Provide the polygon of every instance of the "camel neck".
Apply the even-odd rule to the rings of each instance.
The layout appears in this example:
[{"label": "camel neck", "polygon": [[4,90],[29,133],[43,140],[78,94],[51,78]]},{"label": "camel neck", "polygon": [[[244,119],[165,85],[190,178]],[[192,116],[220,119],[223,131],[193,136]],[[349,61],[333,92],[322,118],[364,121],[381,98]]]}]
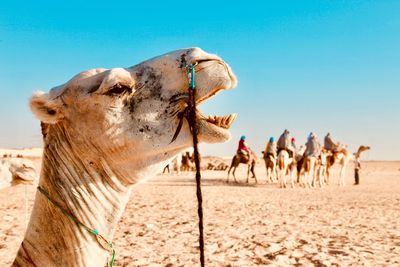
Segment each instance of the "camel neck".
[{"label": "camel neck", "polygon": [[[104,266],[110,256],[110,252],[102,247],[93,234],[64,213],[68,213],[78,221],[90,228],[95,229],[105,238],[110,241],[112,240],[116,227],[128,200],[131,191],[130,187],[122,184],[105,160],[91,159],[82,156],[70,146],[64,144],[69,142],[58,142],[54,141],[46,145],[44,150],[41,175],[39,185],[48,195],[52,202],[43,193],[37,192],[34,206],[28,228],[14,264],[16,266]],[[61,207],[65,212],[60,211],[57,205]]]}]

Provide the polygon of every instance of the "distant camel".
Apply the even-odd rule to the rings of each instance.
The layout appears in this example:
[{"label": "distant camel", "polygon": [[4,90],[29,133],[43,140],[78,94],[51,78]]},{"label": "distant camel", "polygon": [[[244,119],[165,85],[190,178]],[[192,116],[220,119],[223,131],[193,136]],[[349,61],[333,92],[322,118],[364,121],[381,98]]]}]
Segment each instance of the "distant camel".
[{"label": "distant camel", "polygon": [[256,154],[252,151],[251,152],[251,161],[249,161],[249,156],[247,155],[237,153],[232,159],[231,165],[228,171],[228,175],[227,182],[229,182],[229,177],[231,169],[233,168],[233,172],[232,172],[234,179],[235,182],[237,182],[235,175],[236,168],[237,168],[240,163],[246,164],[248,167],[247,175],[247,179],[246,182],[249,183],[249,177],[250,171],[252,174],[252,178],[255,178],[255,182],[257,183],[257,180],[254,168],[256,164],[257,158]]},{"label": "distant camel", "polygon": [[318,157],[310,155],[311,156],[304,156],[303,161],[300,172],[300,185],[301,185],[305,187],[312,187],[313,185],[314,178],[315,172],[315,167],[317,163],[318,159]]},{"label": "distant camel", "polygon": [[318,182],[321,188],[325,185],[327,185],[327,158],[332,155],[332,152],[323,148],[319,157],[316,163],[315,170],[315,172],[312,186],[316,187],[316,183]]},{"label": "distant camel", "polygon": [[5,158],[0,160],[0,189],[5,187],[12,186],[20,184],[33,184],[37,182],[37,173],[33,162],[27,159],[19,158]]},{"label": "distant camel", "polygon": [[182,153],[181,158],[181,170],[185,172],[187,172],[191,171],[193,166],[194,166],[194,155],[192,154],[188,151]]},{"label": "distant camel", "polygon": [[[281,188],[286,188],[287,186],[287,175],[289,174],[289,167],[292,163],[293,159],[289,157],[289,153],[285,150],[281,150],[278,155],[276,164],[277,168],[277,172],[278,178],[280,185]],[[291,171],[290,174],[290,181],[289,181],[293,189],[295,187],[294,185],[294,181],[293,176]]]},{"label": "distant camel", "polygon": [[342,145],[341,148],[337,149],[334,151],[332,151],[332,155],[327,157],[327,166],[326,171],[327,177],[327,181],[329,184],[330,176],[330,168],[337,162],[340,166],[340,175],[338,184],[342,186],[346,185],[344,181],[345,177],[345,170],[347,166],[348,163],[356,157],[360,157],[362,152],[363,152],[370,149],[370,148],[371,147],[362,145],[360,146],[355,154],[351,154],[346,148],[346,145]]},{"label": "distant camel", "polygon": [[276,159],[272,154],[268,154],[263,151],[262,151],[266,169],[266,173],[267,183],[273,183],[276,179]]}]

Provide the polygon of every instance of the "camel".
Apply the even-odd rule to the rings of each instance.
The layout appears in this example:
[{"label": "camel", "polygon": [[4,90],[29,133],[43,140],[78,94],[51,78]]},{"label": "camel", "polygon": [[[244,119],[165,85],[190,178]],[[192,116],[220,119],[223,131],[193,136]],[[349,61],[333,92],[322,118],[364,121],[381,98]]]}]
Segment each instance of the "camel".
[{"label": "camel", "polygon": [[328,184],[327,181],[327,158],[332,155],[332,151],[322,148],[320,155],[317,162],[316,161],[315,170],[312,186],[316,187],[317,180],[321,188]]},{"label": "camel", "polygon": [[33,162],[27,159],[21,158],[5,158],[0,160],[0,189],[3,188],[20,184],[33,184],[37,182],[37,173]]},{"label": "camel", "polygon": [[277,174],[279,183],[281,188],[286,188],[287,186],[287,177],[289,173],[289,181],[293,189],[295,187],[293,174],[291,166],[292,166],[293,159],[289,157],[289,153],[285,150],[281,150],[278,154],[276,162]]},{"label": "camel", "polygon": [[243,164],[247,165],[248,168],[247,173],[247,178],[246,183],[249,183],[249,179],[250,171],[252,174],[252,178],[255,178],[255,182],[258,183],[257,180],[255,172],[255,167],[257,160],[257,156],[252,150],[251,153],[251,162],[248,155],[246,155],[239,153],[235,154],[235,155],[232,159],[228,172],[227,182],[229,182],[229,178],[231,169],[233,168],[233,170],[232,174],[234,178],[234,180],[237,184],[237,181],[235,175],[236,168],[237,168],[239,164],[243,163]]},{"label": "camel", "polygon": [[226,171],[229,167],[230,166],[223,162],[219,163],[214,169],[214,170],[219,171]]},{"label": "camel", "polygon": [[298,172],[300,183],[303,187],[316,187],[318,183],[321,188],[327,184],[327,158],[332,155],[331,151],[322,148],[318,156],[306,156],[302,158],[299,162],[301,162],[301,166],[298,165],[299,169],[299,174]]},{"label": "camel", "polygon": [[180,175],[181,174],[182,164],[182,157],[183,159],[182,153],[180,153],[173,159],[172,164],[173,168],[173,172],[176,172],[177,175]]},{"label": "camel", "polygon": [[310,187],[310,189],[313,185],[314,177],[315,173],[316,165],[318,161],[318,157],[314,156],[304,156],[303,160],[299,176],[300,176],[300,185],[304,187]]},{"label": "camel", "polygon": [[[198,48],[189,48],[175,51],[152,59],[129,68],[95,69],[80,73],[65,84],[54,88],[48,93],[39,92],[33,95],[30,101],[31,110],[42,123],[42,130],[44,145],[42,168],[34,205],[29,224],[14,262],[12,266],[104,266],[110,257],[109,241],[111,242],[134,185],[155,175],[179,153],[192,145],[192,137],[188,124],[185,119],[176,140],[171,141],[181,121],[177,115],[185,110],[187,104],[189,83],[185,66],[197,62],[196,71],[196,102],[199,104],[209,99],[219,92],[236,86],[237,80],[229,66],[216,55],[209,54]],[[197,109],[198,131],[199,141],[205,143],[218,143],[227,141],[231,137],[229,129],[233,121],[231,116],[222,117],[218,122],[209,120]],[[73,218],[95,231],[90,232],[70,218]],[[66,216],[54,203],[55,203],[71,216]],[[51,203],[45,194],[52,198]]]},{"label": "camel", "polygon": [[264,152],[266,151],[262,151],[266,169],[266,175],[267,183],[271,183],[275,182],[276,175],[276,158],[271,155],[266,155],[268,154]]},{"label": "camel", "polygon": [[183,153],[179,153],[169,164],[164,167],[162,174],[165,174],[166,171],[169,175],[171,173],[170,166],[171,164],[172,168],[172,173],[177,173],[175,174],[179,175],[181,174],[182,154]]},{"label": "camel", "polygon": [[328,156],[327,159],[326,174],[327,178],[327,182],[329,185],[330,175],[330,168],[337,162],[340,166],[340,171],[339,180],[338,182],[339,186],[345,186],[345,171],[348,164],[351,161],[356,157],[361,157],[361,153],[365,151],[371,149],[369,148],[371,147],[362,145],[360,146],[355,154],[352,154],[347,150],[346,145],[338,145],[338,147],[336,150],[332,151],[332,155]]},{"label": "camel", "polygon": [[186,152],[182,154],[181,159],[181,167],[182,171],[187,172],[191,171],[194,165],[194,156],[192,151],[192,155],[190,151],[184,151]]},{"label": "camel", "polygon": [[208,162],[207,166],[204,168],[207,170],[221,171],[225,171],[229,168],[229,164],[228,166],[227,164],[223,162],[219,163]]}]

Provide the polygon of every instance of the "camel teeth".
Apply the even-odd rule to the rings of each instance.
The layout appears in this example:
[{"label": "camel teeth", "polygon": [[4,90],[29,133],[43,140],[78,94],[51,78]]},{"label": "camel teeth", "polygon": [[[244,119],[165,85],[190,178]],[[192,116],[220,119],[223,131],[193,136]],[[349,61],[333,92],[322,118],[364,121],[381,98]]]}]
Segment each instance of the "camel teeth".
[{"label": "camel teeth", "polygon": [[209,122],[217,126],[222,128],[229,129],[234,120],[236,119],[237,115],[238,114],[233,114],[219,117],[215,115],[212,116],[210,115],[205,119]]},{"label": "camel teeth", "polygon": [[224,118],[218,117],[217,118],[217,125],[220,126],[222,125],[222,119]]},{"label": "camel teeth", "polygon": [[228,124],[229,116],[225,116],[222,118],[222,122],[223,126],[226,126]]},{"label": "camel teeth", "polygon": [[237,116],[237,114],[235,113],[230,115],[229,116],[227,124],[228,128],[230,128],[230,127],[236,118]]}]

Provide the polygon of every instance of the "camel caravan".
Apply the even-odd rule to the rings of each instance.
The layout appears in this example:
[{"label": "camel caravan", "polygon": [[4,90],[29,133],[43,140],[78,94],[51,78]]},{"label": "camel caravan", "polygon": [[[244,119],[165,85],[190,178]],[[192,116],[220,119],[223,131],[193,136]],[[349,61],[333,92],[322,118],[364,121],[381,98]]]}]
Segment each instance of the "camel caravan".
[{"label": "camel caravan", "polygon": [[[334,142],[329,132],[324,139],[324,146],[321,146],[315,133],[310,133],[304,146],[297,148],[295,138],[291,137],[289,131],[285,130],[276,143],[272,136],[268,142],[264,151],[262,151],[266,169],[266,179],[267,183],[279,183],[279,186],[283,188],[290,187],[294,188],[296,183],[302,187],[323,187],[330,184],[330,169],[335,163],[340,165],[340,173],[338,183],[341,187],[345,185],[345,171],[349,162],[355,161],[356,170],[361,166],[359,164],[362,152],[370,149],[370,147],[361,145],[356,152],[352,154],[348,150],[346,145]],[[235,170],[241,162],[247,166],[247,182],[248,184],[250,171],[257,184],[257,179],[254,170],[257,160],[257,156],[249,147],[245,141],[246,137],[242,136],[240,140],[237,152],[233,159],[229,169],[227,182],[229,182],[230,171],[233,167],[233,176],[236,183]]]}]

